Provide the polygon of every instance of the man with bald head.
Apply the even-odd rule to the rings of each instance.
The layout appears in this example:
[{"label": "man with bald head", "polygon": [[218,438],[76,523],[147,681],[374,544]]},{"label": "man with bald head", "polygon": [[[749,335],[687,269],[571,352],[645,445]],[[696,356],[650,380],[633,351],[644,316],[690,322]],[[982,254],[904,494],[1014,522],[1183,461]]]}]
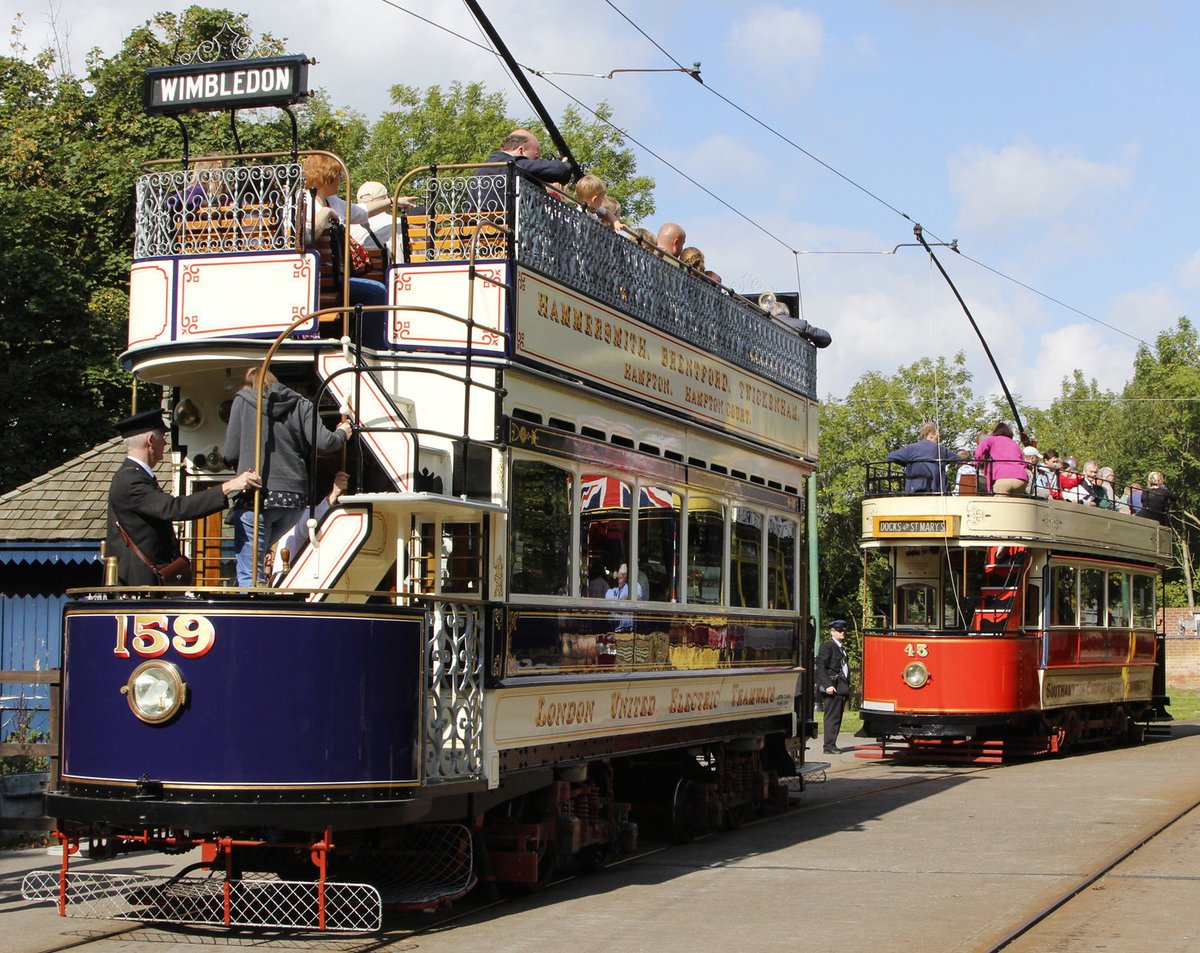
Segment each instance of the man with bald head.
[{"label": "man with bald head", "polygon": [[677,258],[681,255],[686,242],[686,233],[682,226],[673,222],[667,222],[660,227],[657,237],[657,243],[660,250],[665,251]]},{"label": "man with bald head", "polygon": [[[504,138],[500,146],[487,157],[486,163],[511,163],[524,174],[542,183],[565,183],[570,180],[571,166],[564,160],[545,160],[540,158],[541,152],[540,142],[534,134],[524,129],[516,129]],[[500,212],[505,210],[505,175],[501,169],[479,169],[468,184],[468,190],[473,208],[483,211]]]}]

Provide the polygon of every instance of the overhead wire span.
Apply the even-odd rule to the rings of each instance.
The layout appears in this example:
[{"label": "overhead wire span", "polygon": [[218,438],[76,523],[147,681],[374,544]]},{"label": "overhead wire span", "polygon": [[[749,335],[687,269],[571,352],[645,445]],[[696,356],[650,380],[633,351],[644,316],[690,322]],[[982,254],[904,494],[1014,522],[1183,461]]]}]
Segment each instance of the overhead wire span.
[{"label": "overhead wire span", "polygon": [[[786,241],[703,185],[625,130],[610,121],[599,116],[588,106],[547,77],[551,75],[604,77],[610,79],[620,72],[681,72],[689,75],[720,100],[779,139],[906,221],[913,222],[911,216],[825,161],[724,95],[700,78],[700,63],[686,67],[634,21],[611,0],[604,0],[614,11],[676,66],[673,70],[617,69],[605,74],[585,74],[537,70],[525,64],[518,64],[524,70],[548,83],[573,102],[616,131],[671,170],[793,254],[799,283],[799,256],[816,254],[871,255],[889,255],[906,244],[897,245],[890,251],[819,251],[795,249]],[[948,243],[926,227],[924,232],[935,241],[929,244],[950,248],[965,259],[994,275],[1096,324],[1146,346],[1151,344],[1140,337],[1071,305],[961,251],[955,239]],[[392,0],[380,0],[385,4],[420,21],[499,58],[496,50],[424,16]],[[528,99],[514,82],[527,104]]]},{"label": "overhead wire span", "polygon": [[[725,96],[708,83],[700,81],[708,91],[744,116],[796,150],[907,221],[916,223],[910,216],[861,184],[806,149],[784,134]],[[972,263],[1056,305],[1141,344],[1149,345],[1145,340],[1121,328],[1104,321],[983,262],[959,251],[956,240],[947,244],[926,226],[925,233],[939,243],[950,247]],[[680,69],[686,71],[680,62],[665,49],[611,0],[605,0],[608,6]],[[887,254],[869,252],[839,252],[842,254]]]}]

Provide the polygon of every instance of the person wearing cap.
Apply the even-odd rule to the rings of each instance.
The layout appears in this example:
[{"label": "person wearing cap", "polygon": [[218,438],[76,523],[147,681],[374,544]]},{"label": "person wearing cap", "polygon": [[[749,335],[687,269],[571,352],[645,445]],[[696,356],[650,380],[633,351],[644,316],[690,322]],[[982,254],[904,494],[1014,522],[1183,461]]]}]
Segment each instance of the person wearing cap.
[{"label": "person wearing cap", "polygon": [[[394,217],[391,195],[383,183],[376,181],[367,181],[360,185],[356,194],[357,207],[364,209],[368,215],[367,222],[355,221],[350,224],[351,236],[366,248],[376,247],[387,250],[390,259],[394,260],[395,250],[392,242]],[[415,206],[415,196],[401,196],[396,203],[396,212],[413,210]]]},{"label": "person wearing cap", "polygon": [[816,658],[814,675],[818,694],[823,700],[824,724],[823,737],[824,741],[823,752],[827,754],[841,753],[837,741],[844,710],[850,689],[848,657],[843,645],[847,624],[845,620],[837,619],[830,623],[829,638],[821,645]]},{"label": "person wearing cap", "polygon": [[165,453],[167,427],[159,409],[135,414],[119,422],[115,428],[124,439],[127,457],[114,476],[110,485],[107,520],[106,555],[116,557],[118,562],[118,584],[130,586],[158,585],[160,581],[154,571],[128,545],[121,533],[122,529],[144,557],[156,566],[164,566],[180,556],[180,546],[173,527],[175,521],[196,519],[224,510],[228,495],[259,487],[262,483],[252,471],[246,471],[220,485],[178,498],[163,491],[153,472]]}]

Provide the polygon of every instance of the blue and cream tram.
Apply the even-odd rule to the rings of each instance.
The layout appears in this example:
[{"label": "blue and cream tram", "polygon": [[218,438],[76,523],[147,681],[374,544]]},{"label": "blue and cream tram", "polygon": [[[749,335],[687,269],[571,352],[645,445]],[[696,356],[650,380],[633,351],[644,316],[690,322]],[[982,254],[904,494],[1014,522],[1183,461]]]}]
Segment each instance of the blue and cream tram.
[{"label": "blue and cream tram", "polygon": [[[537,884],[565,858],[596,860],[634,845],[639,819],[662,817],[677,836],[730,821],[786,796],[778,778],[799,772],[798,711],[811,711],[807,631],[805,489],[816,468],[815,346],[747,300],[610,230],[563,195],[522,178],[512,167],[416,169],[394,187],[423,205],[394,222],[396,260],[379,263],[387,307],[347,308],[349,243],[304,244],[302,155],[230,155],[203,168],[157,163],[140,177],[126,366],[167,393],[180,494],[227,478],[220,456],[229,404],[246,368],[264,363],[330,418],[346,413],[354,427],[347,461],[315,461],[312,486],[320,493],[340,467],[353,472],[351,492],[307,529],[308,540],[280,566],[276,586],[238,590],[230,581],[228,532],[216,516],[185,527],[197,583],[178,589],[100,587],[77,593],[65,616],[61,777],[48,802],[65,843],[178,852],[201,846],[200,870],[182,880],[106,877],[70,867],[29,880],[25,891],[74,912],[150,920],[371,928],[383,905],[429,906],[463,895],[480,879]],[[470,198],[486,174],[503,210],[481,213]],[[621,563],[636,583],[628,600],[604,598]],[[178,200],[202,176],[199,201]]]}]

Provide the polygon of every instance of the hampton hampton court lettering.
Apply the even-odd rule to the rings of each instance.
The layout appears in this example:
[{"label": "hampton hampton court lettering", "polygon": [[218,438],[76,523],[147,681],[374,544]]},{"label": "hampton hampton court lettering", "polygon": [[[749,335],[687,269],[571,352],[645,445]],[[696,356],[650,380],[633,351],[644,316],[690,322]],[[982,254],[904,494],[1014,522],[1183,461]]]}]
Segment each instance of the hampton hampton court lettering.
[{"label": "hampton hampton court lettering", "polygon": [[[645,336],[618,322],[540,291],[537,295],[537,314],[551,323],[626,353],[631,359],[623,362],[622,380],[640,389],[679,400],[712,416],[752,426],[752,410],[756,407],[795,423],[800,417],[799,402],[740,378],[731,381],[729,373],[717,362],[699,359],[673,347],[658,345],[652,357],[652,346]],[[676,391],[682,380],[682,396]]]}]

